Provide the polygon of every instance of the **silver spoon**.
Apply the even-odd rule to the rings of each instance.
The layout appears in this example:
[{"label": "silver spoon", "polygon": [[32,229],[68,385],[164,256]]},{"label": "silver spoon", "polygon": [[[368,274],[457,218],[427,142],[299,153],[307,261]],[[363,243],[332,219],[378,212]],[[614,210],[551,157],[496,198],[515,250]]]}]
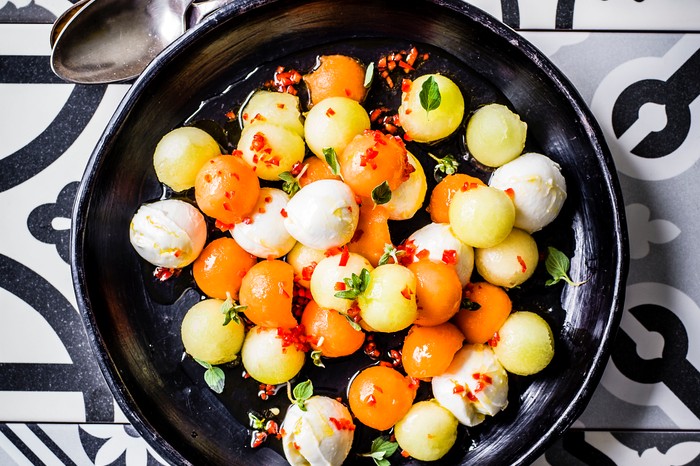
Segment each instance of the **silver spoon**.
[{"label": "silver spoon", "polygon": [[55,21],[52,27],[50,34],[50,45],[53,49],[56,40],[62,31],[65,26],[85,5],[94,0],[79,0],[62,13]]},{"label": "silver spoon", "polygon": [[77,83],[95,84],[125,81],[138,76],[152,59],[169,44],[180,36],[186,29],[186,12],[192,0],[89,0],[65,25],[56,40],[51,57],[51,65],[54,72],[65,80]]}]

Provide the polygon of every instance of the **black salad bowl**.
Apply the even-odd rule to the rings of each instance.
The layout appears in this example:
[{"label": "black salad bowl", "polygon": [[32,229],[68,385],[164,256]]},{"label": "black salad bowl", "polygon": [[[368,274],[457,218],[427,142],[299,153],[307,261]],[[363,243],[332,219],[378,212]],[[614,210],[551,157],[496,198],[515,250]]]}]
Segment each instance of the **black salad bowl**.
[{"label": "black salad bowl", "polygon": [[[201,298],[187,268],[175,279],[162,283],[153,278],[153,269],[136,255],[129,244],[129,222],[139,205],[168,195],[155,176],[151,157],[158,140],[171,129],[189,123],[214,130],[224,148],[232,149],[236,132],[223,116],[242,102],[246,95],[271,77],[277,65],[309,71],[318,55],[333,53],[352,54],[367,63],[389,53],[414,46],[431,56],[422,66],[424,71],[446,73],[462,88],[468,113],[484,103],[495,100],[511,106],[528,124],[528,148],[546,154],[561,165],[568,187],[568,198],[558,220],[534,235],[541,249],[553,245],[571,257],[571,276],[587,282],[578,288],[563,284],[545,287],[547,273],[542,262],[529,284],[511,292],[516,310],[535,310],[551,324],[556,340],[555,360],[542,372],[530,377],[510,377],[509,408],[474,429],[461,429],[457,444],[440,464],[529,464],[579,417],[600,380],[622,312],[628,257],[623,205],[613,163],[597,123],[574,88],[543,54],[512,30],[481,11],[459,0],[240,0],[223,7],[187,33],[155,59],[127,93],[91,156],[73,211],[71,268],[78,302],[94,353],[118,404],[136,428],[164,459],[174,464],[239,465],[267,465],[286,464],[277,441],[253,450],[245,412],[266,408],[255,394],[255,383],[241,378],[241,367],[226,367],[226,389],[218,396],[202,380],[203,369],[184,354],[178,328],[185,311]],[[311,367],[303,369],[322,393],[342,397],[349,377],[358,366],[352,358],[331,363],[334,373]],[[463,126],[444,149],[464,156],[462,167],[487,179],[488,171],[474,164],[464,146]],[[397,242],[428,221],[423,212],[396,229]],[[373,464],[355,454],[369,445],[360,433],[346,464]],[[433,163],[426,155],[433,147],[411,146],[431,179]],[[419,464],[396,454],[391,464]],[[282,392],[272,404],[284,411],[286,398]]]}]

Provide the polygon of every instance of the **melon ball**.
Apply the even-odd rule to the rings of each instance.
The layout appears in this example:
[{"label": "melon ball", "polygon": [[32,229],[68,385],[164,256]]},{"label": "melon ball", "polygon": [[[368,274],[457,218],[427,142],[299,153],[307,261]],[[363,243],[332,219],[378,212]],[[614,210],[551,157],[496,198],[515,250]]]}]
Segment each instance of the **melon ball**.
[{"label": "melon ball", "polygon": [[539,258],[537,244],[530,234],[514,227],[505,240],[492,247],[476,249],[475,254],[475,263],[478,273],[487,281],[495,285],[510,288],[520,285],[532,276],[536,268]]},{"label": "melon ball", "polygon": [[346,312],[353,305],[354,300],[337,297],[334,295],[339,291],[336,286],[339,283],[344,283],[344,278],[351,278],[352,274],[359,276],[364,268],[369,272],[373,271],[373,267],[367,259],[360,255],[355,253],[349,253],[345,258],[343,254],[339,254],[325,258],[316,265],[310,280],[310,289],[313,299],[320,307],[328,309],[334,309],[340,312]]},{"label": "melon ball", "polygon": [[329,97],[315,104],[307,114],[304,126],[304,130],[306,142],[311,152],[321,159],[326,160],[323,151],[326,147],[334,149],[336,154],[341,154],[345,148],[354,137],[370,127],[370,120],[366,110],[355,100],[345,97]]},{"label": "melon ball", "polygon": [[553,221],[558,215],[567,197],[566,182],[559,165],[544,155],[536,153],[526,153],[495,170],[489,182],[490,186],[504,190],[512,189],[516,215],[514,225],[530,233],[538,231]]},{"label": "melon ball", "polygon": [[177,192],[183,191],[194,186],[197,174],[201,167],[210,159],[221,154],[219,146],[212,136],[197,127],[181,127],[173,130],[162,137],[155,149],[153,159],[156,175],[160,181]]},{"label": "melon ball", "polygon": [[435,461],[443,457],[452,447],[456,443],[458,422],[454,415],[434,400],[416,402],[408,412],[395,426],[394,433],[399,446],[413,458],[424,461]]},{"label": "melon ball", "polygon": [[384,206],[388,212],[390,220],[406,220],[412,218],[415,214],[422,206],[427,192],[427,179],[423,167],[413,154],[408,151],[407,155],[409,163],[414,169],[407,180],[400,184],[398,188],[393,191],[391,199]]},{"label": "melon ball", "polygon": [[453,133],[461,124],[464,114],[464,99],[458,86],[451,79],[439,74],[428,74],[419,77],[409,84],[404,84],[401,103],[398,112],[401,125],[410,139],[419,142],[432,142],[446,137]]},{"label": "melon ball", "polygon": [[242,363],[247,373],[254,379],[261,383],[275,385],[287,382],[297,375],[305,363],[305,353],[297,349],[295,345],[283,346],[283,340],[279,337],[277,328],[270,328],[255,326],[247,334],[241,351]]},{"label": "melon ball", "polygon": [[259,90],[252,94],[241,111],[240,117],[244,127],[253,124],[264,122],[272,123],[286,128],[293,131],[303,137],[304,131],[301,115],[299,97],[288,93],[264,90]]},{"label": "melon ball", "polygon": [[257,176],[262,179],[270,181],[278,181],[281,173],[291,170],[294,165],[302,161],[306,150],[303,138],[298,133],[283,126],[267,122],[262,122],[245,126],[241,134],[237,147],[246,163],[254,169]]},{"label": "melon ball", "polygon": [[[430,223],[413,233],[409,238],[407,242],[411,242],[415,248],[416,254],[424,250],[429,252],[428,259],[435,262],[445,262],[444,258],[449,257],[455,251],[455,261],[454,266],[463,288],[469,282],[473,271],[474,263],[474,249],[468,245],[459,240],[453,232],[449,224],[443,223]],[[414,262],[421,259],[414,255]]]},{"label": "melon ball", "polygon": [[508,372],[520,375],[531,375],[541,371],[549,364],[554,355],[554,338],[550,327],[544,319],[535,313],[526,311],[519,311],[511,314],[498,332],[498,340],[496,345],[493,349],[499,361]]},{"label": "melon ball", "polygon": [[304,287],[309,289],[311,276],[317,264],[326,258],[325,251],[321,249],[314,249],[297,242],[287,255],[286,260],[293,268],[294,272],[295,282]]},{"label": "melon ball", "polygon": [[466,141],[468,150],[476,160],[485,165],[492,167],[497,167],[511,161],[521,154],[525,144],[527,129],[527,124],[521,121],[519,116],[502,104],[488,104],[478,109],[469,120],[466,132]]},{"label": "melon ball", "polygon": [[362,319],[369,327],[378,332],[396,332],[411,326],[418,316],[416,297],[417,280],[414,273],[406,267],[396,264],[386,264],[378,267],[370,272],[370,280],[367,289],[359,296],[357,301]]},{"label": "melon ball", "polygon": [[232,320],[223,326],[225,315],[221,312],[224,301],[217,299],[207,299],[197,303],[187,311],[181,325],[181,336],[186,352],[194,358],[207,362],[213,365],[221,364],[235,360],[243,345],[245,330],[242,322],[238,323]]},{"label": "melon ball", "polygon": [[450,226],[456,237],[465,243],[476,248],[485,248],[497,245],[506,238],[512,229],[515,217],[515,208],[512,200],[505,192],[492,187],[475,184],[472,188],[465,190],[458,190],[454,194],[448,210]]}]

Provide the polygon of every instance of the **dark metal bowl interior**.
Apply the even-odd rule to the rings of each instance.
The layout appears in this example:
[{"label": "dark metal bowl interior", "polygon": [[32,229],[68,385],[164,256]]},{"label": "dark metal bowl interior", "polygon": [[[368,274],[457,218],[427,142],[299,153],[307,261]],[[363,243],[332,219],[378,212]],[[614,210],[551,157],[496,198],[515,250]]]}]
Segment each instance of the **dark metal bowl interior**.
[{"label": "dark metal bowl interior", "polygon": [[[249,449],[247,430],[233,414],[241,404],[253,402],[237,395],[234,379],[220,398],[205,387],[195,364],[183,359],[178,326],[185,311],[200,298],[195,289],[170,289],[171,296],[154,296],[148,269],[131,249],[127,233],[130,218],[141,203],[159,198],[163,194],[152,168],[152,150],[162,135],[185,122],[205,99],[221,94],[228,84],[245,83],[247,74],[257,67],[270,67],[348,46],[361,55],[364,44],[425,44],[493,90],[494,96],[507,100],[529,125],[528,135],[540,150],[562,165],[570,193],[560,220],[537,235],[539,243],[552,243],[572,256],[572,275],[589,279],[585,286],[515,291],[514,302],[525,302],[548,319],[556,335],[556,360],[542,373],[529,378],[512,377],[509,409],[465,435],[448,458],[451,464],[516,464],[530,462],[578,417],[596,386],[606,362],[611,340],[620,318],[627,267],[627,249],[621,197],[612,162],[595,121],[573,88],[544,56],[514,32],[478,10],[459,1],[316,0],[312,1],[241,1],[223,8],[160,55],[128,93],[94,152],[76,201],[72,234],[72,267],[78,301],[95,353],[120,406],[141,434],[172,463],[269,465],[286,463],[272,448]],[[544,282],[544,271],[534,279]],[[473,109],[479,99],[467,102]]]}]

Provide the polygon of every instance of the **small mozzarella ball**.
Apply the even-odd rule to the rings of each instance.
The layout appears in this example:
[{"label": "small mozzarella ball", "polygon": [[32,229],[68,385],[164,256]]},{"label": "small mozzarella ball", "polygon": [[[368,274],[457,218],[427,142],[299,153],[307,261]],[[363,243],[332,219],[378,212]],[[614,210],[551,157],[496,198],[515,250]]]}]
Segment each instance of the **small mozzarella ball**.
[{"label": "small mozzarella ball", "polygon": [[515,216],[515,209],[512,199],[503,191],[488,186],[477,185],[465,191],[459,190],[455,192],[451,201],[448,212],[450,225],[455,235],[463,242],[477,248],[485,248],[493,246],[504,240],[513,228]]},{"label": "small mozzarella ball", "polygon": [[232,321],[223,326],[224,316],[221,311],[224,301],[217,299],[207,299],[197,303],[186,312],[181,325],[181,336],[186,352],[194,358],[216,365],[221,364],[235,360],[243,345],[245,330],[243,323]]},{"label": "small mozzarella ball", "polygon": [[278,175],[286,171],[290,171],[295,164],[302,161],[306,150],[303,138],[297,133],[285,127],[266,122],[261,122],[244,127],[237,147],[246,163],[255,169],[257,176],[262,179],[272,181],[279,181]]},{"label": "small mozzarella ball", "polygon": [[306,142],[311,152],[324,161],[323,148],[333,148],[336,154],[340,154],[354,137],[370,127],[370,119],[365,109],[355,100],[344,97],[329,97],[314,105],[306,116],[304,131]]},{"label": "small mozzarella ball", "polygon": [[362,319],[369,327],[378,332],[397,332],[410,326],[418,316],[416,297],[417,280],[414,273],[406,267],[396,264],[384,264],[371,271],[369,284],[366,290],[359,296],[357,301]]},{"label": "small mozzarella ball", "polygon": [[446,409],[434,400],[416,402],[408,412],[395,426],[394,434],[401,449],[417,460],[426,461],[435,461],[443,457],[452,447],[456,441],[458,422],[451,412]]},{"label": "small mozzarella ball", "polygon": [[241,112],[241,117],[244,127],[253,124],[264,122],[272,123],[286,128],[298,134],[303,137],[304,131],[300,109],[300,102],[298,97],[288,93],[263,90],[259,90],[254,93],[245,104]]},{"label": "small mozzarella ball", "polygon": [[305,353],[297,349],[295,345],[283,346],[283,340],[278,337],[277,329],[256,326],[251,328],[245,338],[241,352],[242,362],[245,370],[252,378],[261,383],[275,385],[287,382],[297,375],[305,363]]},{"label": "small mozzarella ball", "polygon": [[[407,135],[413,140],[419,142],[432,142],[446,137],[453,133],[461,124],[464,114],[464,99],[458,86],[451,80],[443,75],[435,74],[422,75],[412,82],[408,90],[404,89],[402,96],[402,102],[398,111],[400,122]],[[428,111],[421,103],[421,94],[429,94],[427,81],[431,78],[439,91],[440,101],[436,108]]]},{"label": "small mozzarella ball", "polygon": [[494,416],[508,405],[508,378],[503,366],[499,362],[494,352],[489,346],[481,344],[465,345],[456,353],[448,369],[442,374],[433,378],[431,382],[433,393],[439,403],[448,410],[463,424],[467,426],[473,426],[482,422],[486,415]]},{"label": "small mozzarella ball", "polygon": [[[428,259],[435,262],[443,262],[443,257],[446,251],[456,251],[456,262],[454,265],[462,287],[469,283],[473,271],[474,263],[474,251],[472,247],[462,242],[456,237],[451,229],[449,224],[437,223],[431,223],[418,230],[411,235],[408,240],[413,242],[417,253],[426,249],[429,253]],[[414,257],[414,261],[418,261],[419,257]]]},{"label": "small mozzarella ball", "polygon": [[521,121],[519,116],[504,105],[498,104],[488,104],[477,110],[469,120],[466,132],[466,142],[468,150],[477,161],[487,166],[498,167],[514,159],[521,154],[525,144],[527,129],[527,124]]},{"label": "small mozzarella ball", "polygon": [[489,248],[480,248],[475,250],[475,263],[478,273],[487,281],[495,285],[510,288],[520,285],[533,275],[539,259],[539,254],[536,242],[531,235],[520,229],[514,228],[505,240],[496,245]]},{"label": "small mozzarella ball", "polygon": [[316,265],[310,280],[310,289],[313,299],[321,308],[334,309],[340,312],[345,312],[352,306],[354,301],[349,299],[341,298],[335,296],[338,291],[335,285],[340,282],[343,283],[345,278],[351,278],[352,274],[359,276],[363,269],[367,269],[370,273],[373,269],[369,261],[359,254],[353,253],[348,253],[346,265],[340,265],[344,255],[340,254],[325,258]]},{"label": "small mozzarella ball", "polygon": [[172,199],[142,205],[131,220],[130,227],[130,242],[138,254],[145,260],[154,265],[169,268],[181,268],[193,262],[201,252],[206,241],[207,231],[204,217],[198,209],[186,202]]},{"label": "small mozzarella ball", "polygon": [[197,127],[180,127],[169,132],[159,141],[154,152],[153,161],[156,175],[160,181],[177,192],[186,190],[194,186],[197,174],[201,167],[210,159],[221,154],[219,146],[212,136]]},{"label": "small mozzarella ball", "polygon": [[414,171],[410,174],[409,178],[400,185],[397,189],[392,192],[392,196],[389,202],[384,205],[389,214],[389,219],[394,220],[405,220],[413,217],[423,204],[427,190],[427,182],[425,173],[421,164],[409,151],[407,154],[409,163],[414,167]]},{"label": "small mozzarella ball", "polygon": [[283,451],[288,462],[293,466],[323,465],[328,466],[340,466],[350,452],[354,436],[354,425],[348,409],[341,403],[334,399],[323,396],[311,396],[305,403],[305,411],[295,403],[289,408],[281,426]]},{"label": "small mozzarella ball", "polygon": [[516,214],[514,225],[530,233],[538,231],[553,221],[558,215],[567,197],[566,182],[559,165],[544,155],[536,153],[526,153],[497,169],[493,174],[489,182],[491,186],[503,190],[512,189]]},{"label": "small mozzarella ball", "polygon": [[290,235],[284,225],[285,211],[290,197],[283,191],[275,188],[261,188],[257,203],[251,216],[242,222],[236,224],[231,231],[232,236],[245,251],[260,258],[278,258],[288,253],[296,243],[295,239]]},{"label": "small mozzarella ball", "polygon": [[520,375],[531,375],[541,371],[549,364],[554,355],[554,338],[550,327],[544,319],[535,313],[524,311],[519,311],[511,314],[498,332],[499,339],[494,349],[496,356],[505,369],[509,372]]},{"label": "small mozzarella ball", "polygon": [[306,288],[310,288],[310,279],[315,268],[326,256],[324,250],[311,248],[301,243],[297,242],[287,255],[286,260],[293,268],[294,272],[295,282]]},{"label": "small mozzarella ball", "polygon": [[343,182],[336,180],[319,180],[301,188],[289,202],[286,209],[287,215],[284,223],[287,230],[296,240],[309,247],[323,250],[344,245],[352,239],[359,220],[359,208],[352,190]]}]

